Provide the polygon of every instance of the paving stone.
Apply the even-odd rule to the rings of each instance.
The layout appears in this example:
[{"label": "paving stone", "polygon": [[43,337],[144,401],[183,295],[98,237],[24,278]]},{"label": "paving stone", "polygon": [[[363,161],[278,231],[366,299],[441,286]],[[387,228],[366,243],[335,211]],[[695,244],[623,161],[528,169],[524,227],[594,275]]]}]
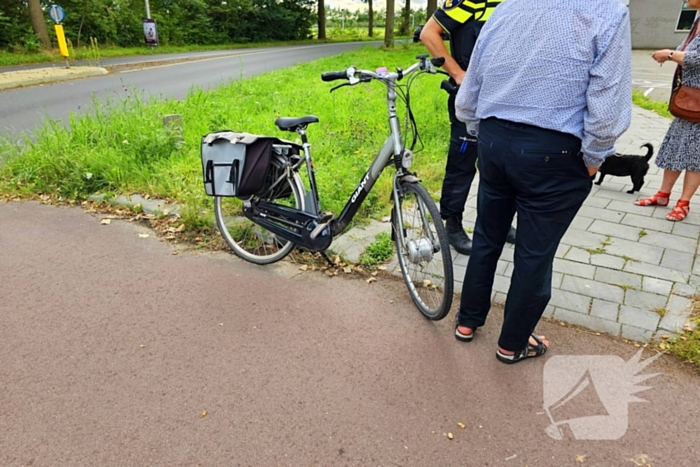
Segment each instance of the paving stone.
[{"label": "paving stone", "polygon": [[594,208],[604,208],[612,201],[607,198],[600,198],[592,196],[589,196],[585,201],[583,206]]},{"label": "paving stone", "polygon": [[589,252],[584,249],[575,247],[571,247],[563,258],[568,260],[587,264],[590,263],[591,257],[592,256]]},{"label": "paving stone", "polygon": [[[453,275],[455,283],[455,292],[461,293],[461,287],[463,283],[466,271],[466,267],[453,264]],[[459,283],[459,288],[457,288],[457,283]]]},{"label": "paving stone", "polygon": [[690,273],[693,268],[694,255],[670,249],[666,249],[663,256],[660,266],[686,273]]},{"label": "paving stone", "polygon": [[671,233],[674,223],[669,222],[664,219],[663,220],[654,218],[649,216],[643,216],[632,213],[627,213],[622,220],[621,223],[627,225],[640,228],[639,229],[651,230],[668,233]]},{"label": "paving stone", "polygon": [[667,313],[683,314],[688,318],[693,311],[694,303],[693,299],[688,298],[677,295],[671,295],[666,306]]},{"label": "paving stone", "polygon": [[670,294],[672,289],[673,283],[670,281],[663,280],[650,277],[644,277],[642,285],[642,291],[652,293],[658,294],[666,296]]},{"label": "paving stone", "polygon": [[677,334],[681,333],[683,330],[685,325],[688,321],[688,316],[683,314],[675,313],[667,313],[661,320],[659,324],[658,329],[668,331]]},{"label": "paving stone", "polygon": [[672,293],[676,295],[685,296],[693,296],[698,294],[698,288],[686,283],[680,282],[676,282],[673,286]]},{"label": "paving stone", "polygon": [[507,266],[503,274],[505,276],[510,278],[511,277],[514,269],[514,263],[509,262],[508,261]]},{"label": "paving stone", "polygon": [[602,242],[606,240],[606,236],[585,231],[582,230],[569,228],[563,237],[561,243],[567,245],[573,246],[586,249],[587,248],[592,248],[594,249],[602,246]]},{"label": "paving stone", "polygon": [[[597,194],[598,197],[608,198],[614,201],[609,204],[607,208],[617,210],[627,211],[630,209],[627,209],[628,205],[635,207],[632,203],[636,199],[635,195],[617,191],[601,189]],[[612,206],[615,201],[619,204],[614,207]]]},{"label": "paving stone", "polygon": [[560,273],[554,272],[553,271],[552,278],[552,288],[560,289],[563,279],[564,275]]},{"label": "paving stone", "polygon": [[634,197],[630,197],[626,200],[614,200],[609,203],[606,209],[610,209],[618,211],[622,211],[626,213],[630,213],[645,217],[653,217],[654,209],[647,206],[637,206],[632,203],[638,198]]},{"label": "paving stone", "polygon": [[492,302],[500,305],[504,305],[508,296],[504,293],[500,292],[494,292],[492,295]]},{"label": "paving stone", "polygon": [[686,237],[691,238],[697,240],[700,236],[700,226],[691,224],[686,224],[682,222],[666,222],[672,225],[672,232],[674,235]]},{"label": "paving stone", "polygon": [[628,306],[641,308],[651,310],[658,308],[664,308],[668,299],[667,295],[659,295],[630,289],[626,291],[624,304]]},{"label": "paving stone", "polygon": [[675,250],[693,254],[695,253],[697,245],[697,241],[689,238],[676,236],[669,234],[658,232],[649,233],[649,234],[640,238],[639,242],[643,244],[652,245],[662,248]]},{"label": "paving stone", "polygon": [[618,224],[605,221],[599,219],[594,221],[587,231],[612,237],[623,238],[632,241],[639,241],[640,228]]},{"label": "paving stone", "polygon": [[700,275],[696,275],[695,274],[691,275],[689,280],[689,284],[695,287],[700,288]]},{"label": "paving stone", "polygon": [[635,326],[644,329],[655,331],[661,318],[659,314],[649,310],[630,306],[623,306],[620,309],[618,320],[621,323]]},{"label": "paving stone", "polygon": [[644,343],[648,342],[652,339],[654,332],[650,330],[641,328],[634,326],[623,324],[621,331],[621,337],[631,340]]},{"label": "paving stone", "polygon": [[557,247],[557,249],[555,253],[555,258],[564,258],[566,254],[571,247],[568,245],[562,244],[560,243]]},{"label": "paving stone", "polygon": [[510,279],[502,275],[496,274],[494,278],[493,290],[498,292],[507,293],[510,286]]},{"label": "paving stone", "polygon": [[599,267],[596,269],[595,280],[597,281],[615,285],[628,285],[635,288],[640,289],[642,285],[642,275],[628,273],[616,270]]},{"label": "paving stone", "polygon": [[589,206],[584,205],[580,209],[577,215],[594,219],[602,219],[610,222],[619,223],[624,216],[625,212],[618,211],[612,210],[609,206],[604,209],[596,207]]},{"label": "paving stone", "polygon": [[591,280],[569,276],[565,276],[562,285],[562,290],[568,291],[591,297],[609,301],[622,303],[624,292],[621,288],[614,286]]},{"label": "paving stone", "polygon": [[656,278],[668,280],[674,282],[681,282],[685,283],[688,282],[689,275],[675,270],[641,262],[633,261],[628,261],[622,269],[627,272],[635,273]]},{"label": "paving stone", "polygon": [[457,252],[452,247],[450,248],[452,255],[453,265],[457,265],[465,267],[468,265],[469,257],[468,255],[463,255]]},{"label": "paving stone", "polygon": [[618,337],[622,326],[617,322],[597,317],[562,309],[557,307],[553,318],[571,324],[581,326],[599,332],[607,333]]},{"label": "paving stone", "polygon": [[514,248],[510,245],[506,245],[502,251],[500,258],[502,260],[513,262],[514,258]]},{"label": "paving stone", "polygon": [[663,249],[656,246],[645,245],[638,242],[633,242],[628,240],[613,238],[610,245],[605,246],[606,253],[621,257],[624,256],[630,257],[640,261],[656,265],[660,264],[663,254]]},{"label": "paving stone", "polygon": [[496,274],[502,275],[506,275],[505,273],[506,269],[513,263],[499,259],[498,264],[497,262]]},{"label": "paving stone", "polygon": [[555,313],[556,308],[554,306],[550,305],[548,305],[545,309],[542,316],[545,318],[550,319],[552,319]]},{"label": "paving stone", "polygon": [[587,314],[589,310],[591,302],[591,297],[585,296],[578,294],[561,290],[562,289],[553,289],[550,301],[549,303],[558,309],[561,308],[578,312],[578,313]]},{"label": "paving stone", "polygon": [[592,265],[604,267],[612,269],[617,269],[619,270],[623,268],[626,261],[623,257],[616,256],[605,254],[596,254],[590,256],[590,262]]},{"label": "paving stone", "polygon": [[595,274],[596,267],[564,259],[559,259],[555,258],[553,264],[553,271],[569,275],[591,279],[593,279]]},{"label": "paving stone", "polygon": [[610,302],[598,299],[593,299],[589,315],[613,321],[617,321],[618,314],[620,305],[618,303]]},{"label": "paving stone", "polygon": [[594,219],[587,217],[580,216],[576,216],[572,222],[569,228],[575,228],[581,230],[588,230],[588,229],[594,221]]}]

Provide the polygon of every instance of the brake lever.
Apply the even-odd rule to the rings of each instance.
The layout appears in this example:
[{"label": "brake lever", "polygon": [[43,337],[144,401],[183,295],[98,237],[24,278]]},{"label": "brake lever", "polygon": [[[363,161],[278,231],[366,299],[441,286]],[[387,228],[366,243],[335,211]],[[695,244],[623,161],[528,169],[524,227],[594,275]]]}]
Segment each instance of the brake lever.
[{"label": "brake lever", "polygon": [[342,87],[347,86],[351,86],[351,84],[347,82],[336,86],[332,87],[329,92],[332,92]]}]

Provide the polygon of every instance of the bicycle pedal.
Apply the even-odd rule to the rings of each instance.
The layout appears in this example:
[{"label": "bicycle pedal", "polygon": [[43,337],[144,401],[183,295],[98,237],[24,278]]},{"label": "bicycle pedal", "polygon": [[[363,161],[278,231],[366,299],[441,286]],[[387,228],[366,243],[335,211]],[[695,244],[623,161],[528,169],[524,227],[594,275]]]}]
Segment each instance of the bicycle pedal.
[{"label": "bicycle pedal", "polygon": [[326,222],[328,223],[318,224],[311,233],[310,236],[311,239],[315,239],[324,229],[328,227],[330,222]]}]

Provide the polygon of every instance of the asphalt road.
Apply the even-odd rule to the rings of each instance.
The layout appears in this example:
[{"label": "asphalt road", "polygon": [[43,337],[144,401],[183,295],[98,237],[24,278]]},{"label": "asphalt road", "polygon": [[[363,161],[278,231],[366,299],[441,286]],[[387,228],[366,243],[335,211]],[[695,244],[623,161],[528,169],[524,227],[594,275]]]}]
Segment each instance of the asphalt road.
[{"label": "asphalt road", "polygon": [[[110,98],[122,100],[126,89],[135,89],[149,96],[157,95],[177,99],[182,99],[193,86],[209,89],[228,81],[259,74],[364,46],[370,43],[362,42],[251,49],[223,52],[222,51],[125,58],[104,60],[101,65],[108,67],[117,67],[115,72],[108,75],[24,88],[16,88],[0,92],[0,135],[12,136],[33,131],[46,117],[67,124],[69,113],[80,115],[90,110],[94,98],[100,101]],[[156,60],[166,60],[166,64],[156,64]],[[177,63],[170,63],[174,60],[187,60]],[[11,71],[7,68],[2,71]]]},{"label": "asphalt road", "polygon": [[[629,364],[602,376],[594,364],[585,386],[560,415],[549,405],[557,420],[594,421],[593,441],[565,429],[560,441],[544,433],[550,423],[543,402],[550,389],[575,387],[565,376],[582,356],[597,355],[623,364],[639,350],[631,345],[554,324],[542,323],[538,328],[553,344],[547,355],[508,367],[494,358],[501,311],[497,308],[471,344],[453,339],[453,314],[437,324],[420,317],[402,283],[385,278],[369,284],[362,279],[303,272],[289,261],[261,268],[241,261],[228,253],[175,252],[143,227],[114,219],[109,226],[78,208],[59,208],[31,203],[0,203],[0,463],[3,467],[158,466],[498,466],[696,467],[699,459],[700,433],[697,429],[699,378],[672,357],[663,356],[638,373],[660,374],[641,383],[651,389],[636,394],[647,403],[625,402],[630,389],[616,393],[629,378]],[[601,440],[614,427],[622,428],[617,439]],[[644,359],[657,353],[646,349]]]}]

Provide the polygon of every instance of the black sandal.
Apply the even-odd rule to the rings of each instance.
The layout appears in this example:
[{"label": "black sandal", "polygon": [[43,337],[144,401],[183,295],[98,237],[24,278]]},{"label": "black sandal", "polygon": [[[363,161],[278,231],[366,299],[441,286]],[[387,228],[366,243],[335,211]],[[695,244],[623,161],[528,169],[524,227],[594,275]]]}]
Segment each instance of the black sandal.
[{"label": "black sandal", "polygon": [[[476,330],[476,328],[469,328],[473,330],[472,331],[471,334],[464,334],[459,331],[459,327],[460,325],[458,322],[455,326],[455,332],[454,334],[456,339],[462,342],[470,342],[474,339],[474,335]],[[469,327],[467,326],[462,326],[465,327]]]},{"label": "black sandal", "polygon": [[[502,362],[508,364],[516,363],[527,358],[532,358],[539,357],[545,354],[548,348],[539,337],[532,333],[531,337],[536,341],[535,345],[528,342],[528,346],[524,349],[512,355],[503,354],[499,348],[496,353],[497,359]],[[530,353],[534,351],[534,355]]]}]

